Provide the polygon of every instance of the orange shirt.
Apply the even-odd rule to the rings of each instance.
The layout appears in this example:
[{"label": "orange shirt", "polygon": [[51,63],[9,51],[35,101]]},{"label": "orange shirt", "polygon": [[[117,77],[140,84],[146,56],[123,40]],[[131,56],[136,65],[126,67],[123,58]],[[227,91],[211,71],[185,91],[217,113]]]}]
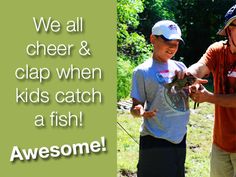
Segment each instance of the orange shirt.
[{"label": "orange shirt", "polygon": [[[208,48],[206,52],[202,57],[199,62],[205,63],[212,73],[214,80],[214,93],[219,94],[236,94],[236,55],[231,53],[229,47],[225,41],[221,41],[213,44]],[[215,144],[224,150],[228,152],[236,152],[236,108],[229,108],[220,106],[216,104],[215,107],[215,121],[214,126],[213,143]]]}]

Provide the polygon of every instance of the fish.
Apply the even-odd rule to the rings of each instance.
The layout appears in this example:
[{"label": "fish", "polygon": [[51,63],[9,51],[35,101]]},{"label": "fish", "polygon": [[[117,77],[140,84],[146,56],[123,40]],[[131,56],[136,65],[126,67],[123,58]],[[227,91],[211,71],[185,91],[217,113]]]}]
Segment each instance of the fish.
[{"label": "fish", "polygon": [[[191,75],[185,75],[183,79],[178,79],[177,75],[174,77],[171,83],[165,84],[165,87],[169,90],[170,90],[171,93],[175,94],[179,92],[180,91],[181,91],[188,86],[192,85],[193,84],[197,81],[197,77],[194,76],[190,74]],[[196,109],[199,105],[199,103],[195,102],[194,103],[194,109]],[[184,90],[186,91],[188,92],[188,90]],[[186,93],[188,94],[190,93]]]},{"label": "fish", "polygon": [[178,79],[177,75],[173,78],[172,82],[171,82],[167,84],[165,84],[165,86],[166,88],[171,90],[172,93],[176,93],[186,87],[191,85],[195,83],[197,79],[196,77],[190,74],[191,75],[185,75],[183,79]]}]

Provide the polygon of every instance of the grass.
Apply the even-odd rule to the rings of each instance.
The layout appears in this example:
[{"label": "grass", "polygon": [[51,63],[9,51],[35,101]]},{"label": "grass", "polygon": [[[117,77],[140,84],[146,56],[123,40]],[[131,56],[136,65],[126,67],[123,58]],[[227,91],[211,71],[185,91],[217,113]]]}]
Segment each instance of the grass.
[{"label": "grass", "polygon": [[[213,121],[213,113],[214,109],[213,105],[207,103],[203,103],[195,110],[191,110],[191,114],[190,119],[188,126],[187,141],[187,154],[185,166],[186,168],[186,177],[209,177],[209,157],[211,146],[212,139]],[[137,169],[136,167],[138,159],[138,146],[122,129],[118,124],[117,126],[117,140],[118,138],[117,147],[117,176],[122,177],[130,177],[135,175]],[[118,112],[117,120],[138,142],[139,138],[139,128],[142,120],[138,118],[133,118],[129,112]],[[193,103],[190,103],[191,107],[193,107]]]},{"label": "grass", "polygon": [[[134,141],[124,132],[120,126],[118,126],[117,129],[117,137],[118,141],[117,146],[117,153],[118,167],[119,171],[123,171],[123,170],[131,172],[135,172],[136,170],[136,166],[138,158],[138,144]],[[139,127],[141,123],[141,119],[135,118],[132,117],[129,113],[125,112],[126,113],[119,113],[118,116],[118,121],[131,135],[133,137],[138,141],[139,141]]]}]

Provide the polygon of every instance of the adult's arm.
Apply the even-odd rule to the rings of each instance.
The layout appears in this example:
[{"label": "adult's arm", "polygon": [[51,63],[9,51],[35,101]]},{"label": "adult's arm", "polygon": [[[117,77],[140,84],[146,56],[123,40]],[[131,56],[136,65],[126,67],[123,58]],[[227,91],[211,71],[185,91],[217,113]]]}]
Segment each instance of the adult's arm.
[{"label": "adult's arm", "polygon": [[215,94],[211,92],[210,92],[204,88],[205,89],[199,90],[198,89],[195,93],[191,93],[190,97],[195,101],[198,102],[207,102],[215,104],[223,107],[227,107],[236,108],[236,94]]},{"label": "adult's arm", "polygon": [[198,62],[194,64],[189,67],[186,72],[187,74],[191,74],[199,78],[202,78],[210,73],[210,71],[206,64],[205,64],[201,62]]}]

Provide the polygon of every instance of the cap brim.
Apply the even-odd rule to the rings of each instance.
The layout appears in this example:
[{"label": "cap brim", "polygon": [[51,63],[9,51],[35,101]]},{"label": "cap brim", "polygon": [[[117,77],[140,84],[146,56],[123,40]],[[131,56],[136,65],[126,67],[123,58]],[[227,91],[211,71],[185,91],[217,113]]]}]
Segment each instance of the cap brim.
[{"label": "cap brim", "polygon": [[236,16],[234,16],[230,18],[224,26],[225,27],[221,29],[216,33],[219,35],[226,36],[226,34],[225,30],[236,18]]},{"label": "cap brim", "polygon": [[164,36],[166,40],[179,40],[183,42],[184,44],[184,40],[177,34],[172,34],[169,36],[168,37],[163,35]]}]

